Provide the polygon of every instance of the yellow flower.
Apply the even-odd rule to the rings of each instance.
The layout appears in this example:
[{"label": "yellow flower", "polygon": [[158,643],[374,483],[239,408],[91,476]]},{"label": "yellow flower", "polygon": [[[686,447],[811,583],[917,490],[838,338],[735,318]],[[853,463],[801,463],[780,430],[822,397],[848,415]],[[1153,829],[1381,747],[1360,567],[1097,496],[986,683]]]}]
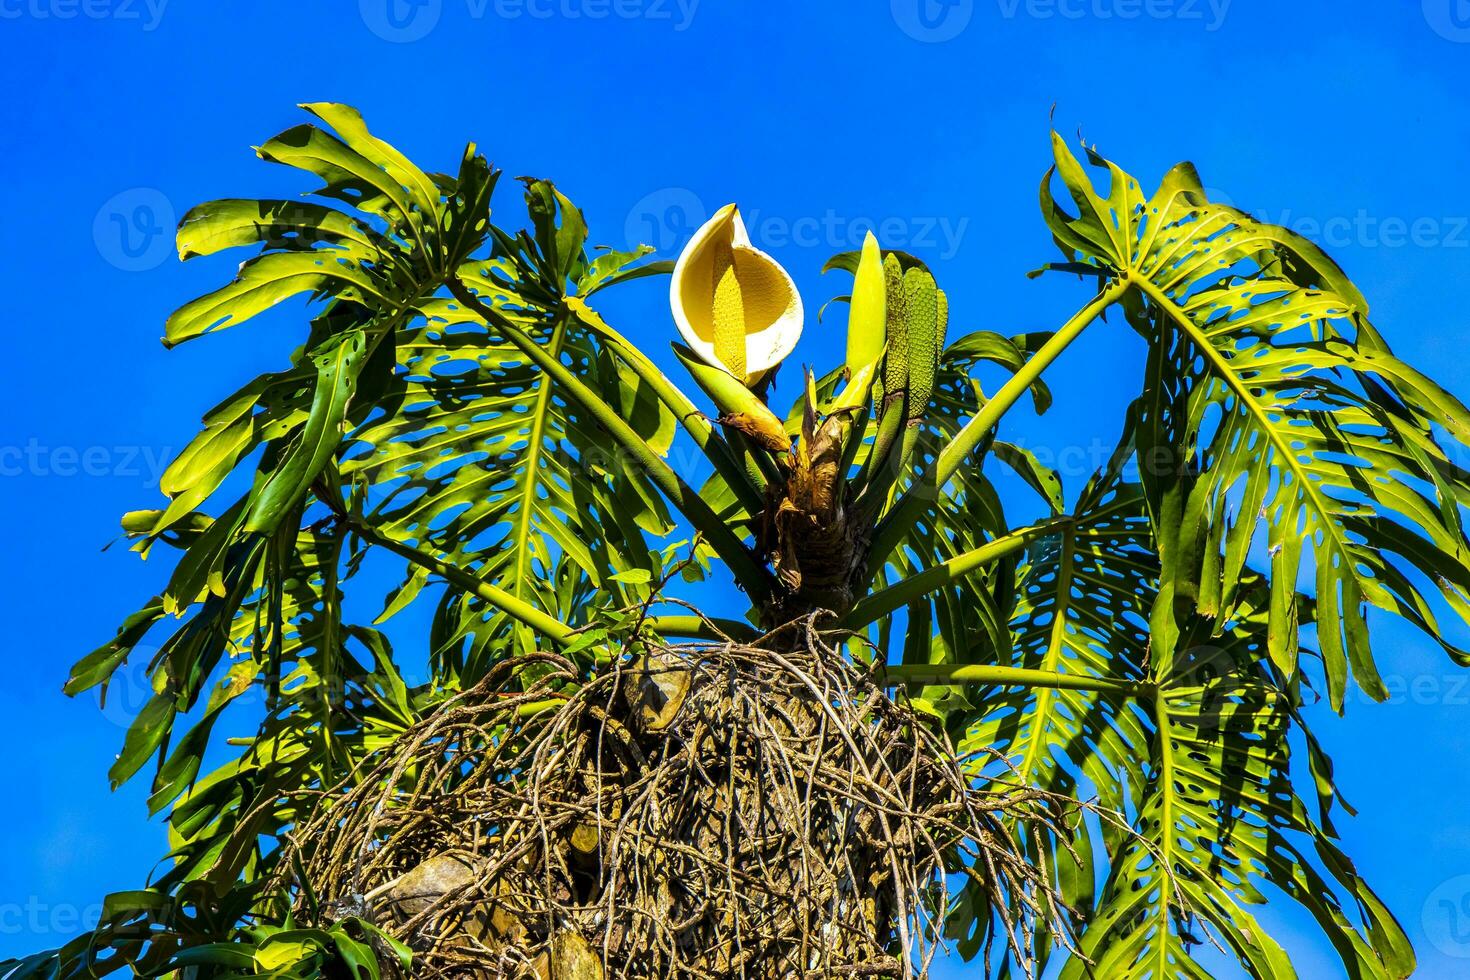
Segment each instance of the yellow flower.
[{"label": "yellow flower", "polygon": [[747,384],[754,383],[793,351],[803,327],[802,301],[789,274],[771,257],[753,246],[735,204],[721,209],[698,230],[677,261],[671,286],[671,305],[675,322],[687,345],[706,363],[722,368]]}]

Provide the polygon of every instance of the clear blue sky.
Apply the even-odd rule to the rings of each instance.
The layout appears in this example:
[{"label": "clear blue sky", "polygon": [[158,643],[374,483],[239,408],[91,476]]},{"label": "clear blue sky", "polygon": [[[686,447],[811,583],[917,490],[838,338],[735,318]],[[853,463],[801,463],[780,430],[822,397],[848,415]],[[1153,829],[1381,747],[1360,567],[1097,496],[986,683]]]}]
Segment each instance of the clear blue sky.
[{"label": "clear blue sky", "polygon": [[[3,270],[9,367],[0,412],[0,510],[4,515],[6,685],[0,689],[0,783],[10,791],[0,863],[0,956],[59,944],[106,892],[138,885],[164,847],[161,826],[145,821],[142,784],[109,794],[104,776],[132,706],[126,692],[104,712],[58,693],[67,668],[158,587],[167,568],[105,546],[122,511],[156,504],[152,482],[210,405],[249,376],[281,365],[299,333],[284,321],[249,326],[166,353],[157,341],[169,310],[228,277],[232,259],[181,267],[171,258],[169,228],[190,205],[212,197],[288,195],[308,188],[303,178],[257,161],[248,148],[301,119],[295,103],[327,99],[357,104],[377,131],[424,165],[449,170],[471,137],[510,173],[551,177],[588,212],[596,240],[622,246],[639,237],[669,249],[712,208],[739,200],[757,238],[795,274],[812,310],[835,288],[817,274],[828,253],[857,246],[865,223],[878,222],[886,242],[925,255],[953,297],[956,329],[1039,330],[1056,326],[1084,297],[1075,282],[1029,283],[1022,274],[1053,256],[1035,204],[1050,111],[1150,184],[1176,159],[1194,159],[1207,185],[1241,206],[1323,240],[1374,303],[1374,320],[1401,352],[1469,400],[1470,189],[1463,177],[1470,141],[1470,5],[1463,0],[1334,3],[1310,0],[818,0],[762,4],[724,0],[0,0],[0,78],[4,83],[0,194],[11,229]],[[1378,708],[1356,700],[1343,721],[1311,711],[1337,760],[1341,786],[1362,815],[1342,823],[1348,850],[1406,923],[1428,978],[1470,976],[1470,681],[1404,628],[1379,619],[1376,644],[1401,700]],[[1118,432],[1118,412],[1137,386],[1141,351],[1120,332],[1098,330],[1053,369],[1060,403],[1043,421],[1020,421],[1024,441],[1061,462],[1074,490]],[[660,287],[647,285],[616,302],[621,327],[661,349],[669,327]],[[1340,972],[1298,915],[1268,913],[1309,979]],[[823,362],[836,342],[812,322],[800,357]],[[520,221],[517,194],[501,194],[500,221]]]}]

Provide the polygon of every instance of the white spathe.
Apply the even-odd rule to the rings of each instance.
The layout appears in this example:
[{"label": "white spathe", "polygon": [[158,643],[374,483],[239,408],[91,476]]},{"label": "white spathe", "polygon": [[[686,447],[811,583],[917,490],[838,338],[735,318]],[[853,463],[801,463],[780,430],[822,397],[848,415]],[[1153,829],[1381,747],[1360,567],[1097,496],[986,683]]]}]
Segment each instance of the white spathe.
[{"label": "white spathe", "polygon": [[734,366],[725,362],[716,351],[715,334],[716,287],[722,275],[732,268],[738,287],[745,345],[744,381],[753,382],[792,353],[803,329],[803,305],[791,276],[773,258],[753,246],[736,205],[730,204],[717,211],[695,234],[678,258],[672,277],[670,300],[674,320],[686,344],[705,362],[731,371]]}]

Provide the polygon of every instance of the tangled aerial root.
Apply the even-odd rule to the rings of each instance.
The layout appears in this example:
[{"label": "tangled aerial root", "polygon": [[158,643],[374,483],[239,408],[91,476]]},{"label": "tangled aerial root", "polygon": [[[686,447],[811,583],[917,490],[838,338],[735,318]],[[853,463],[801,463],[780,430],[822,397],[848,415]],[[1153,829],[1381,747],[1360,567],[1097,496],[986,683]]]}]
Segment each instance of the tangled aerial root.
[{"label": "tangled aerial root", "polygon": [[957,761],[927,723],[826,644],[807,622],[794,624],[776,650],[739,644],[651,647],[640,660],[612,665],[581,686],[572,663],[549,653],[515,661],[527,691],[505,697],[506,666],[400,737],[345,789],[323,795],[290,836],[281,866],[303,875],[301,918],[362,915],[415,950],[414,975],[454,977],[902,977],[923,974],[940,938],[954,880],[973,881],[966,898],[1019,971],[1030,972],[1028,936],[1065,934],[1065,917],[1040,869],[1024,860],[1016,838],[1039,832],[1069,837],[1076,804],[976,777],[976,760]]}]

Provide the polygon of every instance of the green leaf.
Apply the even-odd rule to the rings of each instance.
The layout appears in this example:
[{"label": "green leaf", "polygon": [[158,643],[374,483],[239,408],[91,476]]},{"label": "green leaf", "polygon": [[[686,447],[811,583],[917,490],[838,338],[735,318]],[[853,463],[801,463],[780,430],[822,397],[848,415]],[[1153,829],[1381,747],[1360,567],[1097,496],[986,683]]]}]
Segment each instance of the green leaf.
[{"label": "green leaf", "polygon": [[174,696],[167,694],[154,694],[130,725],[121,751],[108,774],[114,790],[133,776],[164,743],[177,712]]},{"label": "green leaf", "polygon": [[[1295,594],[1305,567],[1315,567],[1317,617],[1332,704],[1341,710],[1348,673],[1375,700],[1386,696],[1371,654],[1365,604],[1397,613],[1436,638],[1461,663],[1470,657],[1441,639],[1431,595],[1470,622],[1470,549],[1457,510],[1466,485],[1435,438],[1429,413],[1445,420],[1452,432],[1466,432],[1467,410],[1395,359],[1367,320],[1367,302],[1337,266],[1316,246],[1292,232],[1207,200],[1193,167],[1184,163],[1171,170],[1154,196],[1145,200],[1135,180],[1092,152],[1089,159],[1109,174],[1110,192],[1102,198],[1060,138],[1054,137],[1056,168],[1078,213],[1070,215],[1043,184],[1043,207],[1053,234],[1070,259],[1130,283],[1135,295],[1123,308],[1179,391],[1171,403],[1160,405],[1154,422],[1190,434],[1167,466],[1195,473],[1176,508],[1179,525],[1199,532],[1182,538],[1168,560],[1169,587],[1208,615],[1227,616],[1252,542],[1264,524],[1273,558],[1273,631],[1282,636],[1296,631]],[[1290,660],[1284,640],[1277,642],[1276,657]],[[1427,391],[1434,407],[1406,408],[1421,403]]]},{"label": "green leaf", "polygon": [[310,355],[317,372],[314,398],[307,420],[285,458],[255,494],[243,524],[245,533],[272,533],[284,515],[297,505],[337,451],[342,439],[342,427],[363,365],[368,343],[363,331],[351,331],[331,338],[324,347]]},{"label": "green leaf", "polygon": [[67,695],[74,696],[108,681],[112,675],[127,659],[133,649],[164,615],[162,600],[156,598],[140,610],[129,616],[119,628],[115,639],[97,649],[73,666],[71,673],[63,689]]}]

